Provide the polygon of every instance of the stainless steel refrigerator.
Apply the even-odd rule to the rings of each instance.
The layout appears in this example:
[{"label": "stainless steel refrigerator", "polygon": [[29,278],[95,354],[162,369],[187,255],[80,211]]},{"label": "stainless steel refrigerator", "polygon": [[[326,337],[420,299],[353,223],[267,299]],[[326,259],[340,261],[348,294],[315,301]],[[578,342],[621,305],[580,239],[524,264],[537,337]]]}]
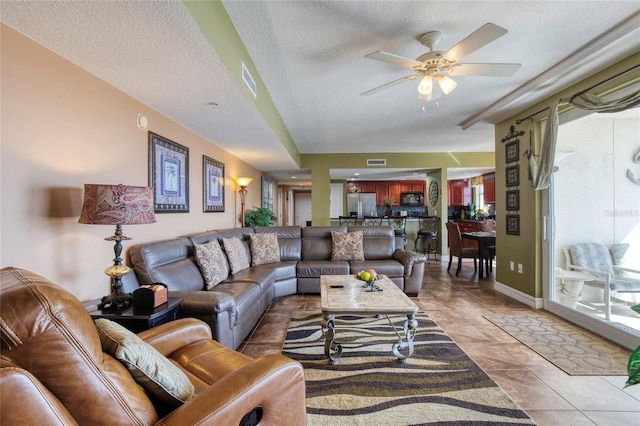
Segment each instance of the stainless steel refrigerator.
[{"label": "stainless steel refrigerator", "polygon": [[376,198],[376,193],[352,193],[347,195],[347,214],[350,215],[357,214],[358,217],[361,217],[371,215],[377,215]]}]

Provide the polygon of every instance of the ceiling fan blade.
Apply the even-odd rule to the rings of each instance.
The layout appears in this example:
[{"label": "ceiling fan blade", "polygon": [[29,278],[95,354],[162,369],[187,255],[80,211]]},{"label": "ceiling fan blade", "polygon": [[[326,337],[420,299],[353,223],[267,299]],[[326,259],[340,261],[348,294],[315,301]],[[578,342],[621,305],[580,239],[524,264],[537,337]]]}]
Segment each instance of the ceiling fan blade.
[{"label": "ceiling fan blade", "polygon": [[393,86],[402,82],[406,80],[412,80],[417,78],[421,76],[417,74],[412,74],[414,75],[409,75],[382,85],[367,91],[360,94],[362,96],[367,96],[378,92]]},{"label": "ceiling fan blade", "polygon": [[449,61],[457,61],[495,40],[509,32],[505,29],[492,23],[487,23],[471,34],[454,46],[446,51],[442,56]]},{"label": "ceiling fan blade", "polygon": [[365,55],[365,58],[373,59],[390,63],[410,68],[423,65],[418,61],[411,59],[399,56],[384,52],[376,51],[369,54]]},{"label": "ceiling fan blade", "polygon": [[473,75],[476,76],[492,76],[505,77],[512,76],[519,68],[522,64],[500,63],[464,63],[462,64],[454,64],[449,70],[449,74],[457,76]]}]

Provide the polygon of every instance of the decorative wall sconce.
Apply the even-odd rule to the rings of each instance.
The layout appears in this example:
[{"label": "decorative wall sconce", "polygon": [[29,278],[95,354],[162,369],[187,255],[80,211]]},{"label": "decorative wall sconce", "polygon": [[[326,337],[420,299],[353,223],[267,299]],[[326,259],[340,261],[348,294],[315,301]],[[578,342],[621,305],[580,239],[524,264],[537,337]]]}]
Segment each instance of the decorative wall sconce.
[{"label": "decorative wall sconce", "polygon": [[241,201],[241,226],[245,228],[245,199],[247,192],[247,187],[254,178],[241,177],[233,179],[240,188],[239,192]]}]

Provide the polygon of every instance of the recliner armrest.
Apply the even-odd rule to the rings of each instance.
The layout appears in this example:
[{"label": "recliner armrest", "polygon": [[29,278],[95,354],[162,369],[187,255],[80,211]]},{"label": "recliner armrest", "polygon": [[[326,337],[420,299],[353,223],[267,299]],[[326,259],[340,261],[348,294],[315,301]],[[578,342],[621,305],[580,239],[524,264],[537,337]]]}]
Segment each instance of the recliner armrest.
[{"label": "recliner armrest", "polygon": [[163,355],[168,356],[179,349],[193,343],[205,340],[212,340],[212,335],[211,330],[208,325],[199,319],[191,318],[183,318],[156,326],[147,330],[137,333],[140,338],[151,345]]},{"label": "recliner armrest", "polygon": [[183,301],[180,308],[192,315],[207,315],[216,314],[235,309],[236,305],[235,299],[231,296],[225,293],[217,292],[215,290],[209,291],[169,291],[169,297],[181,297]]},{"label": "recliner armrest", "polygon": [[225,376],[158,422],[164,425],[238,425],[244,416],[258,406],[262,407],[263,415],[260,426],[279,425],[306,425],[305,390],[305,381],[302,367],[299,363],[279,354],[273,354],[258,359],[241,367]]},{"label": "recliner armrest", "polygon": [[426,263],[426,256],[421,254],[402,249],[396,249],[393,255],[393,259],[403,264],[405,268],[405,276],[411,276],[414,263],[415,264],[422,263]]}]

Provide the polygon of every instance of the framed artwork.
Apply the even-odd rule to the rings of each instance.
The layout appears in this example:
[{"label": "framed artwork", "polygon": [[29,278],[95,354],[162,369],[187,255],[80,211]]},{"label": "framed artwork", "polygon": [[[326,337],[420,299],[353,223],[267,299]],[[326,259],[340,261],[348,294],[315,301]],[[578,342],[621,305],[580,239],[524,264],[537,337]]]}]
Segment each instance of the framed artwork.
[{"label": "framed artwork", "polygon": [[506,186],[509,187],[514,186],[518,186],[519,184],[519,165],[515,165],[506,168]]},{"label": "framed artwork", "polygon": [[159,213],[176,213],[189,212],[189,149],[179,144],[149,131],[149,185],[154,189],[154,212]]},{"label": "framed artwork", "polygon": [[518,160],[519,156],[519,140],[515,140],[515,141],[510,142],[505,145],[505,161],[506,163],[510,163]]},{"label": "framed artwork", "polygon": [[224,176],[224,164],[213,159],[203,154],[203,212],[224,212],[225,208]]},{"label": "framed artwork", "polygon": [[506,210],[519,210],[519,190],[509,190],[511,191],[506,191]]},{"label": "framed artwork", "polygon": [[262,208],[269,208],[273,211],[273,200],[274,186],[273,181],[267,178],[262,177]]},{"label": "framed artwork", "polygon": [[516,215],[506,215],[506,234],[516,235],[520,235],[520,219],[519,215],[515,214]]}]

